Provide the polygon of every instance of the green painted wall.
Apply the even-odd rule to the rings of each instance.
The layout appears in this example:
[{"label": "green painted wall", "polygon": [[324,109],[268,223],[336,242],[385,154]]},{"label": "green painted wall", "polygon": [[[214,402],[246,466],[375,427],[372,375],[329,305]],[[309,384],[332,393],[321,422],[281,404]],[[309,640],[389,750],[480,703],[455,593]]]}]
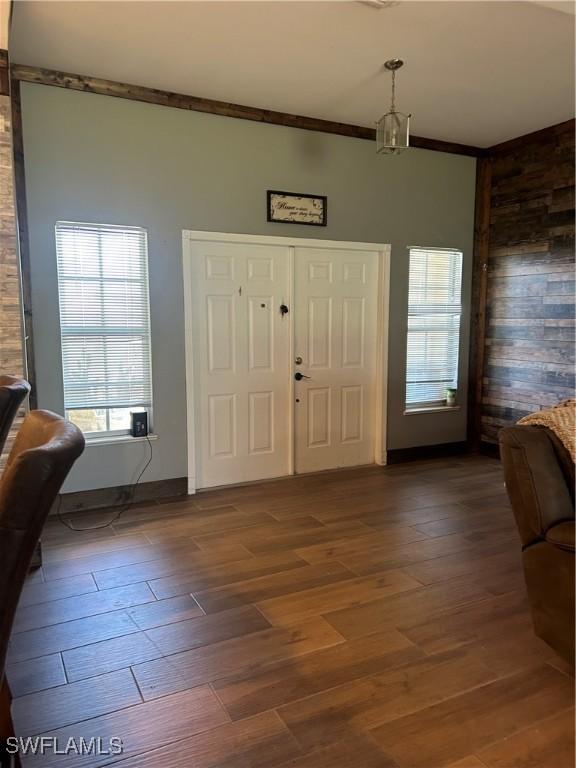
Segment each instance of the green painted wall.
[{"label": "green painted wall", "polygon": [[[392,244],[389,350],[388,449],[464,440],[466,429],[466,386],[475,178],[475,159],[413,148],[397,157],[377,156],[372,142],[179,110],[46,86],[22,84],[24,138],[31,251],[34,326],[39,407],[63,412],[54,225],[59,219],[144,226],[149,231],[150,289],[154,377],[154,426],[159,438],[154,444],[154,460],[142,481],[185,476],[186,464],[184,338],[181,233],[184,229],[295,236]],[[403,416],[408,262],[408,245],[455,247],[464,250],[464,303],[466,308],[461,353],[461,411]],[[146,443],[88,447],[65,486],[68,491],[119,485],[133,481],[146,456]],[[303,226],[266,223],[265,198],[267,188],[328,195],[328,226],[320,231]]]}]

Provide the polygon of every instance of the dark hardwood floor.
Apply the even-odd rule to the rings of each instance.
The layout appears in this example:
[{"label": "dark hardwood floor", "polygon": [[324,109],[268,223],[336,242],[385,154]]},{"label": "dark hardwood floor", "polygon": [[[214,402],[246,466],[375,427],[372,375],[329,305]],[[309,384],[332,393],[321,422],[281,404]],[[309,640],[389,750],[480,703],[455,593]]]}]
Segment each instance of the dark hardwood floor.
[{"label": "dark hardwood floor", "polygon": [[[294,478],[201,494],[193,498],[131,508],[111,528],[76,534],[52,519],[43,534],[44,567],[30,577],[22,597],[10,647],[8,672],[17,735],[57,735],[60,745],[70,738],[122,738],[123,755],[81,757],[73,754],[26,757],[24,766],[64,767],[117,765],[121,768],[514,768],[571,768],[574,762],[573,677],[560,659],[533,635],[521,569],[519,544],[498,461],[483,457],[463,457]],[[76,515],[77,526],[102,523],[111,513]]]}]

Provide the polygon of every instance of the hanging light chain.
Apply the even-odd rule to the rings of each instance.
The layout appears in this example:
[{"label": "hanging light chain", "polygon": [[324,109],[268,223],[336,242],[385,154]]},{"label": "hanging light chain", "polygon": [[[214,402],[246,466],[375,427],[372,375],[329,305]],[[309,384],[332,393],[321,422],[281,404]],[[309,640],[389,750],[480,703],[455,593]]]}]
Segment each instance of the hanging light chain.
[{"label": "hanging light chain", "polygon": [[392,83],[391,104],[391,112],[395,112],[396,111],[395,104],[395,83],[396,71],[392,69]]}]

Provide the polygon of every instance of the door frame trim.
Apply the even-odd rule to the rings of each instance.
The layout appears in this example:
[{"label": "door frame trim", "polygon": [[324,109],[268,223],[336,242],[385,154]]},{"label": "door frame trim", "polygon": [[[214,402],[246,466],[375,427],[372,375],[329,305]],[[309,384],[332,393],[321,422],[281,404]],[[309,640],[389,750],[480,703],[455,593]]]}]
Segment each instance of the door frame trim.
[{"label": "door frame trim", "polygon": [[[352,250],[378,252],[377,323],[376,341],[377,347],[376,372],[376,393],[380,392],[381,397],[376,397],[376,413],[377,421],[375,433],[374,460],[377,465],[387,464],[386,436],[387,429],[388,353],[389,304],[390,282],[390,262],[391,244],[385,244],[293,237],[243,234],[184,229],[182,233],[182,250],[184,290],[185,344],[186,400],[188,495],[195,494],[198,488],[195,404],[195,375],[193,355],[194,347],[194,330],[192,326],[192,298],[190,245],[195,242],[213,242],[283,246],[290,249],[289,299],[291,309],[294,305],[294,250],[298,247],[323,248],[331,250]],[[294,428],[289,434],[289,475],[294,475]],[[290,311],[290,349],[292,362],[294,355],[294,314]],[[293,410],[293,381],[291,382],[290,423],[294,425]]]}]

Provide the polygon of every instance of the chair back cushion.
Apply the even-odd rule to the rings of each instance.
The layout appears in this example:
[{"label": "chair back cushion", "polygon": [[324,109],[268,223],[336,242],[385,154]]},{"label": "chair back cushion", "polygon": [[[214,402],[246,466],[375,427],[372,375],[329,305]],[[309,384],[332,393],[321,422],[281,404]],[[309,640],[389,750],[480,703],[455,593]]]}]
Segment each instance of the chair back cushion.
[{"label": "chair back cushion", "polygon": [[15,612],[33,552],[51,507],[71,467],[84,450],[84,437],[77,427],[54,413],[39,410],[30,412],[25,418],[8,458],[0,486],[0,679],[4,671],[5,655]]},{"label": "chair back cushion", "polygon": [[517,425],[503,429],[500,433],[500,451],[503,464],[506,485],[522,542],[524,547],[544,538],[549,528],[562,522],[574,520],[574,506],[572,490],[568,481],[567,471],[558,454],[558,441],[553,439],[553,435],[545,426]]},{"label": "chair back cushion", "polygon": [[30,386],[27,381],[12,376],[2,375],[0,377],[0,454],[2,453],[12,424],[20,406],[30,391]]}]

